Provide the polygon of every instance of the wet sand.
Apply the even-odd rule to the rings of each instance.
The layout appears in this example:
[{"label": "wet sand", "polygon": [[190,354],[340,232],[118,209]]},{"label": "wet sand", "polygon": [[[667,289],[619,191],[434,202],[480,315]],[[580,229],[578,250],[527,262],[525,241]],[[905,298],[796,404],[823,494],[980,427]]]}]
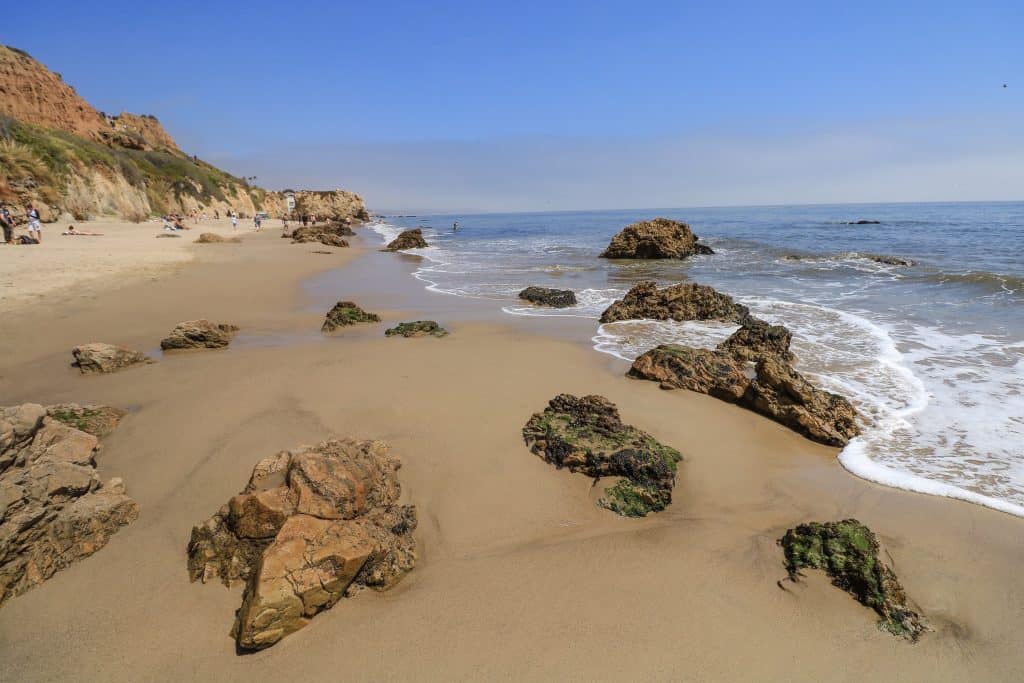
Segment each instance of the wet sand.
[{"label": "wet sand", "polygon": [[[751,413],[692,392],[661,392],[654,383],[625,379],[626,364],[589,349],[586,326],[573,321],[499,319],[489,304],[422,292],[401,255],[376,253],[372,234],[365,248],[311,254],[319,246],[286,244],[271,230],[234,247],[196,246],[194,263],[152,279],[136,278],[3,313],[0,403],[107,402],[133,411],[105,442],[98,459],[101,476],[122,476],[142,512],[107,547],[0,608],[0,680],[357,680],[516,679],[543,680],[1019,680],[1024,672],[1024,601],[1019,570],[1024,560],[1024,520],[960,502],[887,489],[849,476],[828,449]],[[419,510],[420,564],[397,588],[385,594],[361,591],[267,651],[239,657],[228,634],[242,588],[188,583],[185,549],[191,529],[243,487],[254,462],[274,451],[336,435],[385,439],[402,459],[404,496]],[[526,450],[519,433],[527,418],[558,392],[602,394],[617,403],[624,419],[684,452],[672,507],[645,520],[622,519],[595,506],[590,479],[554,470]],[[906,589],[935,630],[912,645],[877,629],[875,614],[816,574],[783,592],[775,583],[786,575],[776,539],[798,522],[856,517],[877,531]],[[239,324],[243,331],[229,350],[168,354],[159,363],[107,376],[85,377],[69,366],[72,345],[102,340],[152,351],[176,322],[200,317]],[[338,299],[353,299],[385,320],[325,338],[317,332],[324,311]],[[384,339],[382,330],[394,322],[431,316],[453,331],[446,339]]]}]

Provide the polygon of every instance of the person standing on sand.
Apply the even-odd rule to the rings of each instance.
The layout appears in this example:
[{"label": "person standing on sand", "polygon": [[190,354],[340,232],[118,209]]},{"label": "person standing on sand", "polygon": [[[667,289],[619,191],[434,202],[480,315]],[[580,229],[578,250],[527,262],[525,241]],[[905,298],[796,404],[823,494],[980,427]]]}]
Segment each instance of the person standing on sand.
[{"label": "person standing on sand", "polygon": [[28,227],[29,236],[34,238],[37,242],[41,244],[42,240],[40,218],[39,212],[31,203],[27,208],[26,214],[29,222]]},{"label": "person standing on sand", "polygon": [[238,221],[237,215],[233,210],[229,214],[231,223],[234,231],[237,231]]},{"label": "person standing on sand", "polygon": [[13,244],[13,240],[14,220],[7,208],[3,207],[0,211],[0,227],[2,227],[4,240],[4,244]]}]

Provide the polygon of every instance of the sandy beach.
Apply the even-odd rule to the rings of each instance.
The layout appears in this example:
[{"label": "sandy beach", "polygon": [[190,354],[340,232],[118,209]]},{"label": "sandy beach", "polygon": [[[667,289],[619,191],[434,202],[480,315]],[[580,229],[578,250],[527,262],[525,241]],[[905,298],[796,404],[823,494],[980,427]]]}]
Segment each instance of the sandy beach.
[{"label": "sandy beach", "polygon": [[[890,489],[861,480],[841,469],[834,448],[817,445],[780,425],[712,398],[625,378],[627,363],[593,352],[579,322],[498,317],[470,301],[428,293],[408,275],[415,257],[380,253],[373,235],[357,237],[349,250],[283,241],[276,221],[261,233],[240,230],[242,244],[194,245],[205,224],[176,239],[155,239],[157,224],[87,223],[77,227],[105,232],[104,238],[62,238],[49,225],[42,247],[0,248],[2,335],[0,404],[103,403],[131,410],[97,457],[101,475],[122,477],[141,514],[103,549],[0,608],[0,679],[7,681],[354,680],[500,680],[1015,681],[1024,669],[1024,598],[1018,569],[1024,561],[1024,520],[970,504]],[[384,439],[402,460],[403,498],[419,509],[419,564],[389,593],[359,592],[268,650],[240,657],[228,633],[242,588],[189,582],[185,559],[190,530],[241,489],[256,461],[281,449],[334,436]],[[642,520],[622,518],[596,506],[591,479],[547,466],[524,446],[520,431],[528,417],[562,392],[603,395],[618,405],[624,419],[684,453],[671,507]],[[804,583],[777,585],[786,575],[777,538],[796,523],[856,517],[876,531],[905,589],[933,629],[913,645],[876,628],[876,615],[813,571]],[[158,363],[104,376],[83,376],[69,365],[71,347],[96,340],[152,352]],[[158,342],[177,322],[200,317],[242,328],[228,350],[160,355]],[[326,337],[318,332],[325,310],[345,298],[381,314],[383,321]],[[446,339],[385,339],[383,329],[397,322],[430,317],[452,330]],[[231,232],[226,220],[211,231]]]}]

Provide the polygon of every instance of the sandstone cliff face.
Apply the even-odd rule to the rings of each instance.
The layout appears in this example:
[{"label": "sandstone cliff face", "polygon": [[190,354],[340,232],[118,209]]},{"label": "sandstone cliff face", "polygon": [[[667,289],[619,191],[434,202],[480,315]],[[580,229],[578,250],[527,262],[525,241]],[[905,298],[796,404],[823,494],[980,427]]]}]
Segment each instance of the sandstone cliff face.
[{"label": "sandstone cliff face", "polygon": [[109,127],[102,116],[55,73],[50,71],[26,53],[19,50],[0,45],[0,112],[16,119],[34,124],[63,130],[92,139],[99,139],[103,131]]},{"label": "sandstone cliff face", "polygon": [[[261,209],[277,217],[288,213],[285,193],[265,191],[181,151],[154,116],[125,113],[111,117],[96,110],[57,75],[23,51],[0,45],[0,202],[20,207],[33,203],[44,221],[56,221],[63,213],[80,220],[98,216],[113,216],[140,221],[156,214],[200,212],[226,214],[230,209],[248,217]],[[352,222],[369,219],[361,198],[352,192],[338,191],[295,191],[296,213]]]}]

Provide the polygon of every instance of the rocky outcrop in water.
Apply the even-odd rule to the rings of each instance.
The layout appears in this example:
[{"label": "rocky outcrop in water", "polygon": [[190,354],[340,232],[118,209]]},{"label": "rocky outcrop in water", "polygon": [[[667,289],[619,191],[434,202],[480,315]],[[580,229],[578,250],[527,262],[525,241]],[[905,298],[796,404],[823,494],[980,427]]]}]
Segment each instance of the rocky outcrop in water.
[{"label": "rocky outcrop in water", "polygon": [[424,248],[429,246],[423,237],[421,228],[406,230],[401,233],[385,247],[384,251],[397,251],[418,248]]},{"label": "rocky outcrop in water", "polygon": [[744,306],[735,302],[731,296],[720,293],[709,286],[690,283],[679,284],[659,289],[655,282],[648,281],[639,283],[629,290],[623,299],[616,301],[604,311],[600,319],[602,323],[639,319],[668,320],[712,320],[741,323],[749,317],[749,310]]},{"label": "rocky outcrop in water", "polygon": [[621,259],[683,259],[696,254],[714,254],[711,248],[697,242],[698,238],[687,224],[664,218],[656,218],[650,221],[639,222],[629,225],[613,237],[607,248],[600,254],[600,258]]},{"label": "rocky outcrop in water", "polygon": [[242,240],[238,237],[227,237],[214,233],[201,233],[194,243],[206,244],[217,243],[240,243]]},{"label": "rocky outcrop in water", "polygon": [[400,487],[397,474],[401,464],[382,441],[331,440],[314,447],[305,446],[266,458],[255,465],[247,486],[209,519],[193,529],[188,548],[188,568],[191,581],[220,579],[226,586],[238,581],[247,582],[232,632],[240,649],[253,650],[270,646],[304,626],[317,614],[334,606],[342,597],[363,586],[385,591],[397,583],[417,562],[414,533],[417,523],[416,509],[410,505],[399,505]]},{"label": "rocky outcrop in water", "polygon": [[844,446],[860,432],[856,422],[857,414],[850,402],[838,395],[815,387],[780,357],[761,356],[752,370],[743,357],[720,347],[714,351],[675,345],[661,345],[637,357],[627,375],[631,377],[656,381],[665,389],[680,388],[707,394],[729,402],[738,404],[781,423],[815,441],[832,446]]},{"label": "rocky outcrop in water", "polygon": [[103,343],[90,343],[76,347],[72,351],[75,366],[84,374],[110,373],[136,365],[154,363],[155,361],[141,352],[119,346]]},{"label": "rocky outcrop in water", "polygon": [[857,601],[875,611],[880,616],[879,627],[891,633],[915,641],[928,629],[920,615],[910,607],[904,590],[891,568],[879,558],[879,545],[875,534],[855,518],[835,522],[802,524],[787,531],[779,541],[785,556],[785,564],[790,580],[796,582],[802,575],[804,569],[823,570],[831,579],[833,584],[854,596]]},{"label": "rocky outcrop in water", "polygon": [[41,405],[25,404],[0,409],[0,604],[36,586],[71,564],[101,549],[119,529],[138,517],[138,505],[125,494],[124,484],[116,477],[103,484],[96,470],[97,437],[64,423],[81,420],[100,431],[109,427],[109,422],[102,425],[76,405],[53,406],[48,410]]},{"label": "rocky outcrop in water", "polygon": [[851,221],[846,222],[847,225],[877,225],[882,223],[878,220],[860,219],[859,220]]},{"label": "rocky outcrop in water", "polygon": [[327,315],[321,329],[322,332],[331,332],[341,327],[350,326],[359,323],[376,322],[380,322],[379,316],[365,311],[353,302],[349,301],[341,301],[336,304]]},{"label": "rocky outcrop in water", "polygon": [[718,346],[719,350],[725,351],[740,359],[755,362],[761,358],[768,357],[777,357],[789,363],[795,359],[790,349],[792,334],[788,328],[780,325],[771,325],[764,321],[751,316],[746,319],[738,330]]},{"label": "rocky outcrop in water", "polygon": [[235,324],[215,324],[205,319],[187,321],[178,323],[168,337],[164,338],[160,343],[162,350],[173,350],[207,348],[222,348],[227,347],[239,329]]},{"label": "rocky outcrop in water", "polygon": [[444,328],[434,321],[415,321],[401,323],[395,327],[386,330],[385,335],[389,337],[396,336],[409,337],[432,336],[441,338],[448,335],[448,331]]},{"label": "rocky outcrop in water", "polygon": [[664,508],[671,503],[678,463],[683,459],[678,451],[660,443],[650,435],[630,425],[622,423],[616,406],[604,397],[593,395],[580,398],[569,394],[561,394],[550,401],[544,411],[533,415],[522,429],[523,438],[530,450],[550,464],[595,478],[608,477],[622,477],[619,482],[606,489],[600,505],[625,516],[641,517]]},{"label": "rocky outcrop in water", "polygon": [[519,293],[519,298],[530,302],[534,304],[558,308],[562,308],[577,305],[577,299],[573,290],[563,290],[534,286],[529,286]]}]

